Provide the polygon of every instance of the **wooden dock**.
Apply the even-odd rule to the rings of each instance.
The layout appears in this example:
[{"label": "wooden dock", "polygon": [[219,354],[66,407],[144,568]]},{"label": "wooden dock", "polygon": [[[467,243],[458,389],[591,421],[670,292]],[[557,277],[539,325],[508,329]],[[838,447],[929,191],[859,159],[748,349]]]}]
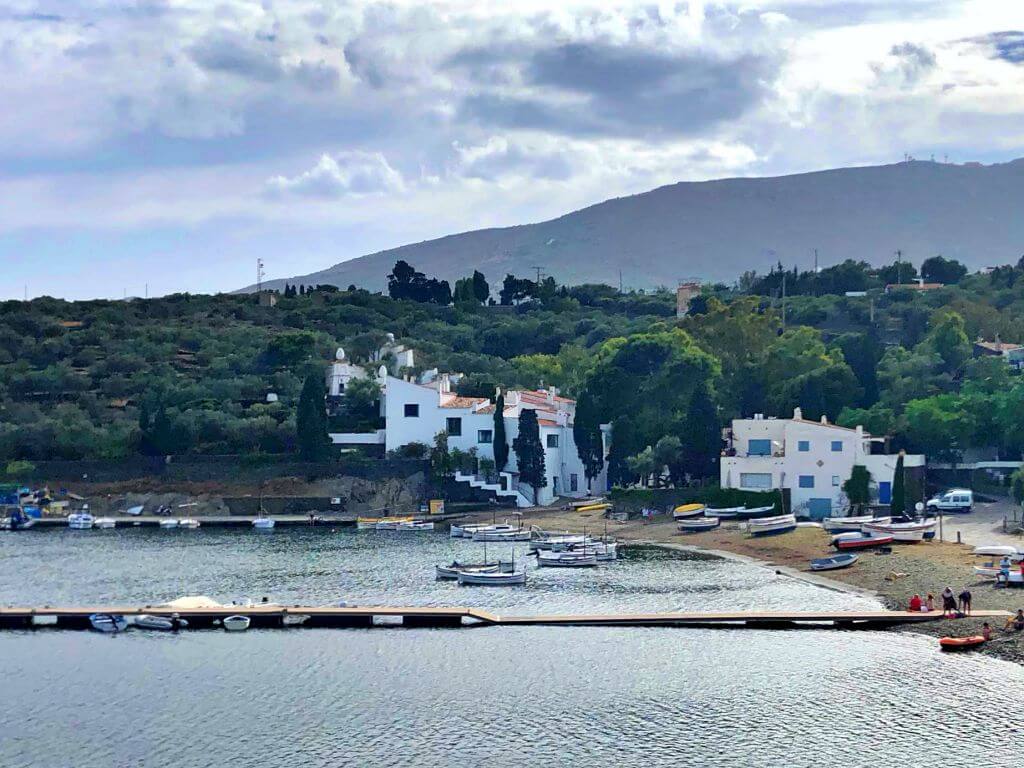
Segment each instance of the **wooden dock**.
[{"label": "wooden dock", "polygon": [[[942,612],[860,611],[682,612],[626,614],[500,616],[481,609],[458,607],[375,607],[285,606],[267,604],[251,606],[225,606],[182,609],[165,606],[6,607],[0,609],[0,629],[26,629],[46,626],[67,629],[89,629],[89,615],[96,613],[117,614],[128,616],[144,614],[167,616],[176,613],[189,622],[190,629],[213,628],[226,616],[241,615],[250,617],[254,628],[279,628],[285,626],[285,616],[308,616],[302,626],[324,628],[367,628],[376,626],[431,627],[499,626],[593,626],[785,629],[806,628],[873,629],[941,620]],[[1002,619],[1010,614],[1000,611],[975,611],[972,617]]]}]

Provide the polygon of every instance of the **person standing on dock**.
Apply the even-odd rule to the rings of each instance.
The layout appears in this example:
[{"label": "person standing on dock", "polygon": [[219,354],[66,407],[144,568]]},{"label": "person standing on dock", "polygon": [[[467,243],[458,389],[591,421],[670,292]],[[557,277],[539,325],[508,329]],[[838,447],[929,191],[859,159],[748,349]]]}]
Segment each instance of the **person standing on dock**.
[{"label": "person standing on dock", "polygon": [[944,617],[947,617],[951,614],[956,612],[956,602],[951,587],[947,586],[942,592],[943,608]]},{"label": "person standing on dock", "polygon": [[970,615],[971,608],[972,594],[966,586],[959,596],[959,610],[966,616]]}]

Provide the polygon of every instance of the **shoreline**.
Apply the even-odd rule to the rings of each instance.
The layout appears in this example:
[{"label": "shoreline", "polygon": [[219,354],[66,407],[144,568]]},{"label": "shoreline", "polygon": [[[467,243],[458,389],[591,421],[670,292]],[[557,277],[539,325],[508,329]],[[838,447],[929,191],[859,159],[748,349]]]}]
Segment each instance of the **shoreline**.
[{"label": "shoreline", "polygon": [[[521,518],[524,527],[532,525],[552,531],[608,535],[626,544],[640,544],[711,555],[768,568],[788,577],[831,590],[876,599],[888,609],[904,610],[912,594],[939,596],[945,586],[950,586],[956,595],[965,587],[973,593],[972,607],[979,610],[1000,610],[1012,613],[1024,605],[1024,590],[994,587],[992,582],[978,578],[973,569],[978,562],[970,546],[948,542],[927,542],[893,546],[891,554],[876,554],[870,550],[857,553],[861,556],[853,566],[823,575],[809,570],[809,560],[835,553],[829,545],[829,534],[817,526],[802,527],[781,536],[751,538],[735,523],[728,523],[712,531],[687,534],[680,533],[671,517],[663,514],[643,520],[607,521],[598,513],[580,513],[570,510],[531,509],[525,510]],[[1003,633],[1000,620],[990,620],[994,642],[987,643],[975,652],[1024,665],[1024,633]],[[941,620],[894,629],[933,637],[974,635],[981,632],[983,620],[969,618]],[[487,523],[491,515],[474,516]]]}]

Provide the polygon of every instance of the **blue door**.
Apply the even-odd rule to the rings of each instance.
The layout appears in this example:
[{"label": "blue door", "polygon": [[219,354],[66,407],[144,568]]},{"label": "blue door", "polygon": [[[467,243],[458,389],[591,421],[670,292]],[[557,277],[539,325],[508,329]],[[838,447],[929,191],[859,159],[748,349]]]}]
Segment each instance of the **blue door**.
[{"label": "blue door", "polygon": [[879,484],[879,504],[889,504],[891,501],[891,482],[881,481]]},{"label": "blue door", "polygon": [[813,498],[808,501],[808,510],[810,518],[814,520],[820,520],[831,515],[832,501],[830,498]]}]

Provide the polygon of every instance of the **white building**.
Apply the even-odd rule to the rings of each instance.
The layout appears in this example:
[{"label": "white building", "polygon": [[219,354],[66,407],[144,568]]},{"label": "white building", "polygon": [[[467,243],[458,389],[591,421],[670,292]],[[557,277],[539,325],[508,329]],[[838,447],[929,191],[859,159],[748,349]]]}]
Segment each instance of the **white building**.
[{"label": "white building", "polygon": [[[818,519],[845,511],[850,506],[842,485],[850,477],[854,465],[865,465],[871,476],[872,497],[882,504],[890,502],[894,472],[898,456],[871,451],[873,446],[881,447],[885,438],[871,436],[860,426],[852,429],[829,424],[823,416],[821,421],[804,420],[798,407],[792,419],[766,418],[759,413],[751,419],[735,419],[727,435],[727,448],[720,460],[720,487],[759,491],[788,488],[793,511],[799,515]],[[924,455],[904,455],[904,469],[925,467]]]},{"label": "white building", "polygon": [[[387,374],[398,375],[403,368],[413,368],[415,357],[412,349],[396,342],[393,334],[388,332],[386,344],[369,355],[370,363],[377,363],[377,374],[381,376],[381,369]],[[326,386],[328,397],[339,397],[343,395],[345,388],[352,379],[369,377],[366,371],[362,366],[351,363],[346,357],[345,350],[340,347],[336,350],[335,361],[328,367],[326,375]]]}]

